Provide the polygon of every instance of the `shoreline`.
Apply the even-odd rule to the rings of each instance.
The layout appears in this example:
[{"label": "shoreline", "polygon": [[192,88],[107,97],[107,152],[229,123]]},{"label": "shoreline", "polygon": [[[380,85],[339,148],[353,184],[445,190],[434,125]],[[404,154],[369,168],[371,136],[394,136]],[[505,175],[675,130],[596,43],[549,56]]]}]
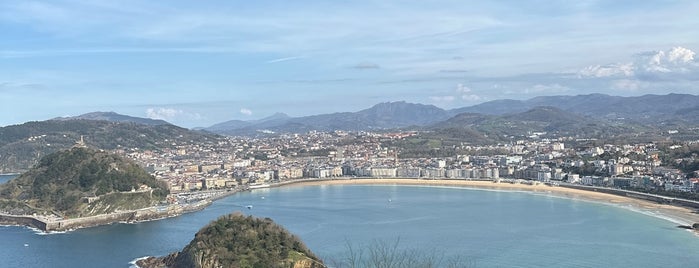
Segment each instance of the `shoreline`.
[{"label": "shoreline", "polygon": [[[541,184],[525,184],[479,180],[408,179],[386,179],[364,178],[351,178],[353,179],[308,180],[289,182],[279,186],[275,185],[271,187],[292,186],[346,185],[392,185],[457,187],[461,188],[509,191],[519,191],[590,202],[613,206],[669,221],[679,225],[691,226],[699,221],[699,211],[684,206],[664,204],[639,198],[595,191],[591,189],[587,190],[578,188],[571,188],[563,186],[552,186]],[[692,230],[698,234],[699,230]]]},{"label": "shoreline", "polygon": [[[321,179],[312,178],[292,180],[269,184],[259,188],[251,188],[242,191],[250,191],[257,189],[303,186],[342,185],[398,185],[413,186],[454,187],[479,190],[518,191],[596,203],[613,206],[669,221],[682,226],[691,226],[699,221],[699,210],[679,205],[664,204],[635,196],[629,196],[605,192],[600,192],[595,189],[580,187],[552,186],[536,182],[526,184],[487,180],[430,179],[400,178],[343,178]],[[137,210],[55,221],[47,220],[28,215],[12,215],[0,214],[0,224],[15,226],[24,226],[40,230],[45,233],[64,232],[78,229],[117,223],[135,223],[151,221],[180,216],[187,213],[198,211],[207,207],[217,200],[228,197],[241,191],[237,190],[226,191],[218,190],[221,194],[187,205],[171,205],[164,207],[150,207]],[[689,230],[699,235],[699,229]]]}]

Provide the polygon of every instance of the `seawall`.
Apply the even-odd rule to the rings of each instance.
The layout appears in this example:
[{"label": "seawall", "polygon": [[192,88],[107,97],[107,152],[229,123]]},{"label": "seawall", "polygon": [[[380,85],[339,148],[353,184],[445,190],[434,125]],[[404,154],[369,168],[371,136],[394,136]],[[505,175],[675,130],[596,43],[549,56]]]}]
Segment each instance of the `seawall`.
[{"label": "seawall", "polygon": [[203,200],[195,203],[182,205],[181,204],[146,208],[133,211],[113,213],[79,218],[47,222],[44,231],[60,231],[83,228],[102,225],[118,222],[133,222],[146,221],[177,216],[186,213],[201,210],[212,203],[208,200]]},{"label": "seawall", "polygon": [[203,200],[195,203],[182,205],[180,204],[146,208],[132,211],[118,212],[106,214],[71,219],[53,220],[44,220],[30,216],[22,215],[12,215],[0,214],[0,224],[28,226],[48,232],[55,231],[62,231],[104,225],[119,222],[133,222],[146,221],[177,216],[186,213],[200,210],[211,204],[211,200]]}]

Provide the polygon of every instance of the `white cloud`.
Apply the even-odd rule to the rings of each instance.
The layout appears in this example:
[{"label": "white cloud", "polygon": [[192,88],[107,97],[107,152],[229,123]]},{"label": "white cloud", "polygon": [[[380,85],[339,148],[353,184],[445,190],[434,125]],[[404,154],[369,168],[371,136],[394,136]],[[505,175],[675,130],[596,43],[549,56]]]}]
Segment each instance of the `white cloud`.
[{"label": "white cloud", "polygon": [[169,108],[165,108],[159,107],[161,108],[148,108],[146,111],[146,117],[153,119],[158,119],[173,122],[183,119],[194,120],[198,120],[202,118],[201,114],[195,113],[189,113],[179,109]]},{"label": "white cloud", "polygon": [[457,86],[456,90],[462,100],[467,101],[478,101],[484,99],[478,95],[470,93],[473,91],[468,87],[463,85],[464,84],[458,83]]},{"label": "white cloud", "polygon": [[694,61],[694,56],[697,54],[691,50],[681,47],[675,47],[671,50],[670,50],[667,56],[667,60],[672,63],[682,63],[680,64],[689,63],[693,61]]},{"label": "white cloud", "polygon": [[240,111],[240,113],[244,115],[249,116],[253,114],[252,110],[245,108],[241,108]]},{"label": "white cloud", "polygon": [[675,47],[667,51],[658,51],[639,54],[639,60],[638,64],[643,67],[646,72],[654,73],[655,72],[665,73],[676,72],[686,72],[690,68],[698,66],[694,60],[695,52],[689,49],[681,47]]},{"label": "white cloud", "polygon": [[471,92],[471,89],[469,87],[462,85],[464,84],[459,83],[458,85],[457,83],[457,89],[456,89],[458,93],[466,93]]},{"label": "white cloud", "polygon": [[[637,54],[632,62],[603,65],[592,65],[578,71],[578,78],[617,78],[628,79],[632,78],[645,80],[672,79],[682,78],[682,75],[699,75],[699,64],[695,60],[696,53],[689,49],[682,47],[675,47],[669,50],[645,52]],[[620,80],[614,83],[629,84]]]},{"label": "white cloud", "polygon": [[473,93],[469,87],[460,83],[456,85],[455,94],[451,95],[430,96],[429,99],[433,102],[438,102],[443,103],[452,102],[458,99],[469,102],[483,100],[484,98],[478,95]]},{"label": "white cloud", "polygon": [[183,113],[181,110],[179,110],[171,108],[147,108],[146,113],[147,117],[153,119],[170,120]]}]

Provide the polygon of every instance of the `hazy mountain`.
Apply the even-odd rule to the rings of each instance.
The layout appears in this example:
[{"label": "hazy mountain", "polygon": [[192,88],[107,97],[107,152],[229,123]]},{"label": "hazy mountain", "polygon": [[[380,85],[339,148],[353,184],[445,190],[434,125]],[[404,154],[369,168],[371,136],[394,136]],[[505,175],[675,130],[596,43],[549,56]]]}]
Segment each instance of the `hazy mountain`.
[{"label": "hazy mountain", "polygon": [[190,130],[169,124],[149,125],[127,122],[115,122],[79,119],[73,120],[51,120],[36,122],[29,122],[19,125],[0,127],[0,173],[13,172],[26,170],[36,163],[39,158],[48,154],[72,147],[83,135],[88,146],[95,148],[110,150],[120,148],[137,148],[157,150],[191,142],[202,143],[219,139],[219,136]]},{"label": "hazy mountain", "polygon": [[607,136],[633,132],[647,129],[642,126],[631,123],[621,125],[570,112],[552,106],[537,106],[523,112],[500,115],[490,115],[471,113],[465,113],[459,114],[445,121],[432,125],[428,129],[436,131],[442,135],[459,137],[461,131],[467,131],[471,137],[476,132],[495,141],[506,140],[512,137],[522,137],[531,135],[537,132],[569,136]]},{"label": "hazy mountain", "polygon": [[[449,110],[445,110],[432,105],[408,103],[402,101],[381,103],[357,112],[344,112],[292,118],[281,113],[265,119],[246,121],[234,120],[208,127],[207,131],[230,135],[255,135],[264,132],[288,132],[297,133],[315,130],[322,131],[345,130],[374,130],[413,127],[423,127],[437,123],[458,115],[462,123],[476,124],[478,120],[490,119],[487,124],[505,123],[531,129],[515,121],[532,121],[525,116],[542,117],[535,122],[545,122],[546,116],[557,122],[548,122],[546,129],[560,131],[569,125],[575,130],[579,127],[570,122],[582,122],[600,127],[624,127],[628,130],[638,130],[639,125],[660,126],[667,128],[680,127],[690,124],[699,124],[699,117],[695,116],[699,110],[699,96],[683,94],[649,95],[634,97],[623,97],[600,94],[590,94],[571,96],[547,96],[537,97],[527,100],[496,100],[472,106]],[[510,117],[489,118],[481,115],[509,115]],[[537,107],[549,107],[550,111]],[[543,126],[538,123],[537,128]]]},{"label": "hazy mountain", "polygon": [[587,95],[565,96],[545,96],[537,97],[527,100],[496,100],[472,106],[450,110],[450,114],[458,114],[466,112],[499,115],[523,112],[538,106],[549,106],[558,108],[564,111],[612,120],[626,120],[649,123],[670,122],[679,120],[689,122],[697,123],[699,119],[681,112],[699,108],[699,96],[686,94],[648,95],[629,97],[610,96],[603,94],[589,94]]},{"label": "hazy mountain", "polygon": [[414,126],[422,126],[434,123],[449,118],[450,114],[444,110],[432,105],[416,104],[401,101],[397,102],[389,102],[377,104],[370,108],[355,112],[345,112],[292,118],[282,114],[277,114],[262,120],[252,121],[228,121],[205,129],[216,133],[234,135],[246,135],[257,133],[261,130],[267,130],[275,132],[304,132],[312,130],[328,131],[339,130],[366,130],[387,129]]},{"label": "hazy mountain", "polygon": [[158,125],[171,124],[163,120],[135,117],[120,114],[113,112],[91,112],[93,113],[88,113],[77,116],[71,117],[58,117],[51,120],[93,120],[115,122],[129,122],[147,125]]},{"label": "hazy mountain", "polygon": [[258,127],[265,128],[265,126],[276,126],[284,124],[287,120],[291,118],[287,114],[283,113],[276,113],[272,115],[261,119],[255,120],[232,120],[216,124],[211,126],[207,128],[202,128],[204,130],[216,133],[225,133],[229,131],[234,130],[241,129],[250,126],[255,125]]}]

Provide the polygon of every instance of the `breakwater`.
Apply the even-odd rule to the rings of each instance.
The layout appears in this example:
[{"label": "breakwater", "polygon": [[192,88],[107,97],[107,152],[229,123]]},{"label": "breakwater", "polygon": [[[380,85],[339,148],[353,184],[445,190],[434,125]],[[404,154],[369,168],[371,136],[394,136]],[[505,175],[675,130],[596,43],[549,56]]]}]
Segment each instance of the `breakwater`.
[{"label": "breakwater", "polygon": [[188,204],[177,204],[165,206],[151,207],[137,210],[111,213],[71,219],[51,220],[41,218],[27,215],[14,215],[0,214],[0,223],[2,224],[27,226],[39,229],[46,232],[71,230],[120,222],[133,222],[146,221],[177,216],[186,213],[200,210],[211,204],[212,200],[202,200],[197,202]]}]

